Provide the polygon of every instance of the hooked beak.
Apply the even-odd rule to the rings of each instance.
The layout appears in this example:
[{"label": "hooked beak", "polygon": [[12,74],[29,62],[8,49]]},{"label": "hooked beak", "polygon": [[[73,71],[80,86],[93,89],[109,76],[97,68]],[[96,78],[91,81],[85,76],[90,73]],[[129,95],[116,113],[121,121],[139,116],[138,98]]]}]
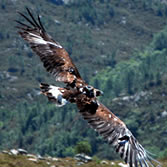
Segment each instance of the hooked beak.
[{"label": "hooked beak", "polygon": [[96,92],[96,96],[103,96],[104,92],[103,94],[103,91],[97,89]]}]

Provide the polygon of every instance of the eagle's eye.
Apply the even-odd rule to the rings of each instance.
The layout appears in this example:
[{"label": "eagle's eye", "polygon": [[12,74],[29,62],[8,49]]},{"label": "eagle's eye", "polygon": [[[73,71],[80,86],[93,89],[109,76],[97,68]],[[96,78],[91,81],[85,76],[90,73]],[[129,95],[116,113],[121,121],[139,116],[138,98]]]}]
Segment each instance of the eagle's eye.
[{"label": "eagle's eye", "polygon": [[75,72],[73,68],[74,67],[71,67],[67,70],[71,73],[74,73]]},{"label": "eagle's eye", "polygon": [[89,85],[87,85],[86,88],[88,90],[92,90],[92,87]]}]

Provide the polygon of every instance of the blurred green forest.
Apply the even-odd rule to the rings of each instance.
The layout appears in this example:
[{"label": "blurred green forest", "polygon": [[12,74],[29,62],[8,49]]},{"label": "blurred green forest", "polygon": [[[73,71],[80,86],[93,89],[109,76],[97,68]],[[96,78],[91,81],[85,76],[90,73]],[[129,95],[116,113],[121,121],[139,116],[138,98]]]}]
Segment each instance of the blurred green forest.
[{"label": "blurred green forest", "polygon": [[56,40],[61,43],[70,54],[74,62],[85,80],[94,86],[104,91],[104,96],[99,99],[110,108],[112,112],[122,119],[144,147],[155,154],[160,158],[167,158],[167,73],[167,1],[155,0],[79,0],[42,0],[38,1],[28,0],[1,0],[0,3],[0,110],[0,150],[21,147],[31,152],[60,157],[73,156],[75,152],[74,148],[78,142],[85,141],[89,142],[91,146],[90,154],[101,158],[114,159],[118,159],[117,155],[113,153],[113,149],[108,146],[88,125],[78,114],[77,108],[73,105],[68,105],[62,108],[56,108],[54,104],[48,102],[46,98],[39,94],[39,82],[45,82],[51,84],[56,84],[51,75],[46,72],[38,57],[34,54],[26,43],[18,36],[16,26],[15,19],[23,21],[17,13],[19,11],[25,13],[25,7],[30,8],[34,14],[39,14],[44,25],[48,32]]}]

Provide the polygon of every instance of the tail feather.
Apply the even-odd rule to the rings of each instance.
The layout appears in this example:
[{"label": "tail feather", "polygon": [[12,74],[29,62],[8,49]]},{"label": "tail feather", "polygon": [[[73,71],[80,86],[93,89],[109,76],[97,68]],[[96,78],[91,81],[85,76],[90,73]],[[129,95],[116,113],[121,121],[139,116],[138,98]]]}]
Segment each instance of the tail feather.
[{"label": "tail feather", "polygon": [[64,98],[63,97],[62,91],[60,91],[60,89],[62,90],[62,88],[51,85],[49,85],[45,83],[41,83],[40,86],[42,94],[43,94],[48,97],[49,101],[51,101],[55,103],[56,105],[56,106],[60,107],[63,106],[69,102]]}]

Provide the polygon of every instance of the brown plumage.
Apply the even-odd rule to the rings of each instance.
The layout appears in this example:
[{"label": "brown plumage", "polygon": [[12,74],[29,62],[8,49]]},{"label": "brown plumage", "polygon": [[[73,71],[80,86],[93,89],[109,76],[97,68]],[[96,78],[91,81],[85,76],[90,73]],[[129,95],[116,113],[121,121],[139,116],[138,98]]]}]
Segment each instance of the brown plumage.
[{"label": "brown plumage", "polygon": [[81,113],[84,119],[88,121],[89,125],[99,133],[110,145],[114,146],[116,152],[118,152],[121,158],[131,167],[154,167],[158,164],[159,166],[159,162],[158,162],[151,157],[149,152],[146,151],[142,146],[135,138],[123,122],[117,117],[108,109],[102,104],[100,103],[99,102],[98,107],[95,111],[91,113],[88,111],[82,111]]},{"label": "brown plumage", "polygon": [[16,22],[21,25],[18,27],[20,30],[18,33],[29,43],[32,49],[40,58],[43,63],[43,64],[47,71],[54,75],[54,76],[57,82],[58,81],[63,82],[69,85],[76,84],[85,84],[84,79],[83,81],[76,67],[73,63],[69,55],[66,51],[58,42],[54,41],[50,35],[48,35],[43,27],[39,16],[38,17],[38,22],[36,21],[29,10],[27,9],[29,15],[31,19],[30,19],[23,14],[19,13],[22,16],[32,25],[30,26],[25,24],[18,21]]},{"label": "brown plumage", "polygon": [[128,129],[125,124],[108,109],[96,99],[97,96],[101,95],[101,91],[93,87],[88,85],[81,77],[76,67],[73,63],[69,55],[63,47],[57,42],[52,39],[46,32],[38,15],[38,21],[36,21],[29,10],[27,9],[30,19],[21,13],[18,13],[27,20],[31,25],[27,25],[18,21],[16,22],[20,25],[18,34],[19,33],[30,45],[33,51],[39,56],[45,67],[48,72],[52,73],[57,81],[64,82],[67,86],[63,88],[41,83],[40,87],[43,94],[48,97],[48,99],[56,104],[56,105],[61,107],[69,102],[76,104],[80,112],[84,119],[88,121],[89,125],[97,131],[110,145],[114,146],[115,150],[119,153],[120,157],[131,167],[156,167],[159,162],[151,158],[150,153],[145,150],[139,143]]}]

